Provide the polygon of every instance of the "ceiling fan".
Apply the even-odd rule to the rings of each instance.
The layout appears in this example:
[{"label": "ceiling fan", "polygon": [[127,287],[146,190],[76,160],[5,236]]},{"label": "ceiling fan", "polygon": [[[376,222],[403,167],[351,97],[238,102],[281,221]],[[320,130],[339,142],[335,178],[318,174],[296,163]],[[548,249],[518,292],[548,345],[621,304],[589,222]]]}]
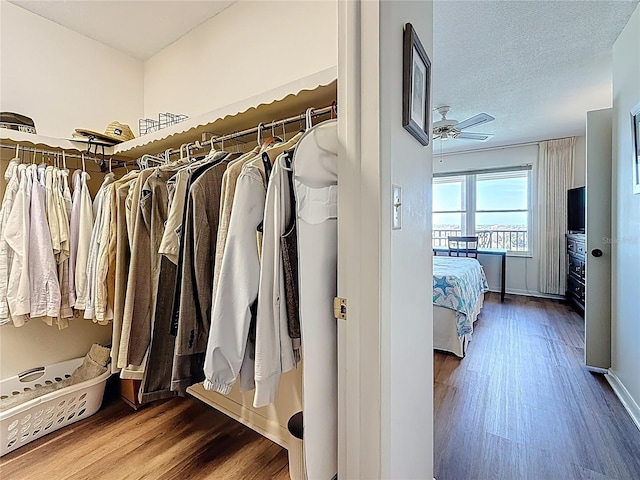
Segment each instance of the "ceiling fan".
[{"label": "ceiling fan", "polygon": [[447,104],[436,108],[442,119],[433,123],[433,138],[438,138],[445,140],[452,138],[485,141],[492,137],[494,134],[482,133],[463,132],[463,130],[485,123],[495,120],[495,118],[485,113],[481,113],[465,120],[461,122],[451,119],[447,119],[446,116],[451,108]]}]

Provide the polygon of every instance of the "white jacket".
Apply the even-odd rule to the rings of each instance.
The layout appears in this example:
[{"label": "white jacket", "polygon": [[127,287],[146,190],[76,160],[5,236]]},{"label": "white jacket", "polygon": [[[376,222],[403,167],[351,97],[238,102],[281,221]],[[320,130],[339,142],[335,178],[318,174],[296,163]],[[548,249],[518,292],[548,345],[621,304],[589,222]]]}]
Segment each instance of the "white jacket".
[{"label": "white jacket", "polygon": [[28,267],[30,221],[30,210],[33,170],[28,168],[22,163],[18,168],[19,186],[11,211],[7,220],[7,224],[3,233],[9,248],[13,251],[13,260],[9,273],[7,293],[7,300],[10,312],[14,325],[18,327],[24,325],[30,310],[30,291]]},{"label": "white jacket", "polygon": [[75,275],[75,271],[78,247],[80,219],[80,207],[81,201],[82,179],[81,181],[82,173],[80,170],[75,170],[72,177],[73,192],[71,200],[70,225],[69,241],[70,247],[69,270],[69,302],[71,307],[75,307],[76,298]]},{"label": "white jacket", "polygon": [[[260,265],[256,237],[257,228],[263,218],[265,202],[265,183],[258,164],[248,163],[243,169],[238,179],[233,204],[220,275],[212,311],[212,318],[204,366],[205,379],[204,386],[208,390],[214,390],[225,395],[229,393],[239,374],[244,360],[251,317],[250,308],[257,298],[260,275]],[[250,369],[243,368],[243,374]],[[247,383],[243,377],[242,384]]]},{"label": "white jacket", "polygon": [[296,365],[292,341],[289,335],[282,253],[280,240],[286,229],[291,213],[291,198],[284,155],[280,155],[275,162],[268,185],[263,223],[262,263],[260,272],[256,332],[255,367],[255,378],[256,390],[254,398],[254,407],[263,407],[275,401],[281,374],[290,370]]},{"label": "white jacket", "polygon": [[13,258],[13,251],[7,244],[4,233],[6,229],[8,220],[19,186],[18,161],[11,160],[5,172],[5,179],[8,183],[5,192],[0,213],[0,325],[10,322],[10,315],[7,300],[7,294],[9,275]]},{"label": "white jacket", "polygon": [[87,265],[94,220],[92,204],[90,195],[87,184],[87,180],[90,176],[85,172],[81,172],[78,220],[78,236],[77,251],[75,263],[75,284],[76,294],[75,309],[80,310],[85,310],[88,295],[87,286]]}]

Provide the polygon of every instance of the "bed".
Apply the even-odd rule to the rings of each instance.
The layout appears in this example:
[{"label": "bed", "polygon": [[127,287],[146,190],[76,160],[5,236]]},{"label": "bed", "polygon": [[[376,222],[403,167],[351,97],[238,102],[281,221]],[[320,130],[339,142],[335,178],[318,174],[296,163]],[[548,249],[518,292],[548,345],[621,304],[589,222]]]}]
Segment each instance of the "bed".
[{"label": "bed", "polygon": [[473,332],[473,326],[483,305],[484,293],[489,289],[483,269],[479,262],[474,258],[441,256],[433,256],[433,283],[434,329],[433,335],[434,349],[453,353],[459,357],[463,357]]}]

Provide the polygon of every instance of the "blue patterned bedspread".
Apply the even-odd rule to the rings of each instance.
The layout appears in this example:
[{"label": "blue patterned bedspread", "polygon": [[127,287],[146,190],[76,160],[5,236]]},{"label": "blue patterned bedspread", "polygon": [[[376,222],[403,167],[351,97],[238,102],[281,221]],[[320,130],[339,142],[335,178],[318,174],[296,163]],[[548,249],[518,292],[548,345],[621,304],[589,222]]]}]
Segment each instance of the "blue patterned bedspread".
[{"label": "blue patterned bedspread", "polygon": [[476,259],[463,257],[433,256],[433,304],[456,311],[457,323],[457,333],[459,338],[466,337],[470,338],[473,328],[473,323],[479,312],[478,299],[488,290],[488,286],[483,268]]}]

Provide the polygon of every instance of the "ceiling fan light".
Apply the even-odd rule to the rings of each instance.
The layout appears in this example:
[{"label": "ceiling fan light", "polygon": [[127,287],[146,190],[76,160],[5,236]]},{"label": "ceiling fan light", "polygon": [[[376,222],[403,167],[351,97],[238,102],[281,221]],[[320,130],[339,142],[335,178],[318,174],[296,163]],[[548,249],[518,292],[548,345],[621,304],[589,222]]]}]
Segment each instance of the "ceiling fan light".
[{"label": "ceiling fan light", "polygon": [[449,134],[448,136],[447,132],[442,132],[440,135],[440,139],[443,140],[447,140],[449,138]]}]

